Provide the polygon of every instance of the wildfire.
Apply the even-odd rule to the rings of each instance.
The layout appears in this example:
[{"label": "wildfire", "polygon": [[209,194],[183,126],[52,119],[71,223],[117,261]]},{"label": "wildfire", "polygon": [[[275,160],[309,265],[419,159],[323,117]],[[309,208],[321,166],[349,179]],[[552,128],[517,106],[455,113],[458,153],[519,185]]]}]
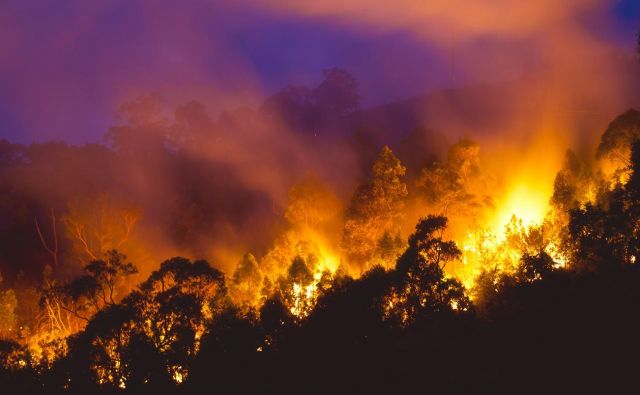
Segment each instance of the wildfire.
[{"label": "wildfire", "polygon": [[188,375],[188,371],[181,366],[177,365],[178,366],[173,366],[169,369],[171,373],[171,376],[173,380],[176,384],[182,384],[185,379],[186,379]]},{"label": "wildfire", "polygon": [[498,209],[492,225],[495,233],[499,236],[504,236],[504,228],[511,222],[514,217],[526,227],[538,225],[542,223],[549,208],[549,203],[550,195],[544,190],[538,189],[523,182],[514,186],[506,196],[505,200],[498,204]]},{"label": "wildfire", "polygon": [[[555,267],[560,268],[566,266],[566,259],[559,250],[558,241],[543,234],[544,221],[549,217],[551,208],[549,202],[551,193],[545,188],[540,188],[524,181],[531,178],[522,176],[507,191],[502,198],[496,198],[496,208],[488,217],[487,221],[476,228],[466,232],[455,241],[461,246],[462,254],[462,265],[453,267],[448,274],[459,279],[468,289],[472,289],[478,276],[485,270],[495,270],[506,273],[513,273],[519,264],[522,255],[531,239],[540,238],[532,242],[552,257],[556,263]],[[534,237],[534,233],[541,233]]]},{"label": "wildfire", "polygon": [[[327,283],[335,274],[339,266],[339,257],[331,251],[322,237],[312,232],[307,232],[299,241],[290,253],[295,256],[292,265],[289,269],[288,278],[281,279],[281,291],[285,293],[285,301],[288,301],[288,307],[291,314],[299,319],[305,318],[311,311],[315,305],[323,282]],[[293,269],[296,262],[304,266],[295,269],[308,270],[308,273],[301,273]],[[306,256],[306,261],[296,259]],[[309,253],[308,248],[313,252]]]},{"label": "wildfire", "polygon": [[[174,258],[166,261],[129,295],[131,309],[119,311],[120,301],[113,298],[114,290],[138,270],[115,251],[109,252],[106,261],[94,260],[87,266],[88,274],[62,287],[46,273],[41,301],[43,325],[22,338],[22,347],[4,356],[4,363],[17,369],[48,367],[69,353],[66,337],[82,330],[105,310],[114,308],[123,330],[95,337],[90,343],[97,351],[91,369],[97,383],[106,387],[125,389],[128,383],[129,356],[124,353],[136,334],[167,359],[179,346],[186,359],[167,360],[164,371],[177,386],[189,378],[189,359],[197,355],[219,313],[231,305],[247,317],[255,317],[265,303],[273,298],[278,299],[294,323],[301,325],[338,276],[357,277],[377,265],[392,272],[398,259],[407,249],[407,234],[402,234],[408,190],[403,180],[405,169],[386,147],[372,179],[362,185],[354,196],[351,208],[340,213],[335,202],[327,204],[322,201],[331,194],[314,184],[295,189],[285,215],[289,225],[261,257],[245,252],[232,273],[222,273],[205,262]],[[445,278],[459,280],[464,297],[448,303],[449,309],[460,312],[467,311],[479,278],[489,273],[494,286],[498,285],[498,276],[516,274],[522,269],[524,257],[543,256],[546,267],[561,269],[569,265],[560,232],[568,215],[553,204],[554,186],[547,174],[539,175],[533,170],[521,171],[499,184],[490,182],[491,177],[482,172],[477,143],[463,140],[453,147],[446,161],[424,169],[418,186],[424,189],[419,209],[422,214],[448,209],[449,227],[443,226],[438,237],[456,241],[451,260],[442,266]],[[406,306],[412,304],[413,288],[400,288],[383,297],[383,319],[394,319],[402,325],[409,323],[413,313]],[[580,186],[572,189],[571,204],[583,205],[594,200],[598,190],[597,179],[575,177]],[[267,352],[272,340],[267,336],[255,352]],[[525,281],[538,281],[545,275],[534,270]],[[422,294],[416,304],[423,307],[432,302]],[[339,241],[336,229],[350,236]],[[354,265],[348,257],[356,257],[361,261]],[[7,294],[5,298],[9,306],[13,299]],[[353,243],[345,247],[345,239]]]}]

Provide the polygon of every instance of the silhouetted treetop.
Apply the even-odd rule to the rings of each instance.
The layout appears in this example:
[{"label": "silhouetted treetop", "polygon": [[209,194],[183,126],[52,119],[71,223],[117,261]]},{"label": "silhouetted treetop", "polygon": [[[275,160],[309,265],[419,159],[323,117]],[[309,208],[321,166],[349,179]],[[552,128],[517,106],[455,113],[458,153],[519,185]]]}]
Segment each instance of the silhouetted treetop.
[{"label": "silhouetted treetop", "polygon": [[334,67],[334,68],[323,70],[323,80],[320,84],[313,92],[313,96],[318,106],[333,114],[344,115],[359,109],[362,98],[359,92],[359,86],[355,78],[346,70]]},{"label": "silhouetted treetop", "polygon": [[347,71],[339,68],[323,69],[323,80],[317,87],[311,88],[291,85],[279,92],[266,99],[261,108],[262,112],[272,117],[277,117],[296,130],[318,132],[326,123],[330,122],[359,110],[362,99],[356,79]]},{"label": "silhouetted treetop", "polygon": [[602,136],[597,152],[597,158],[610,157],[627,165],[629,162],[628,153],[632,142],[640,138],[640,112],[634,109],[630,109],[619,116],[610,123]]},{"label": "silhouetted treetop", "polygon": [[185,293],[191,293],[196,294],[201,297],[216,295],[222,295],[226,293],[226,287],[224,274],[211,266],[208,262],[201,260],[191,261],[185,258],[177,257],[161,262],[160,269],[152,272],[147,280],[140,285],[140,289],[146,292],[163,292],[170,288],[175,288]]},{"label": "silhouetted treetop", "polygon": [[429,216],[420,220],[416,226],[415,232],[409,238],[409,246],[405,253],[399,258],[397,269],[400,273],[408,273],[415,265],[420,266],[433,266],[443,269],[448,262],[460,258],[461,252],[453,241],[445,241],[442,237],[444,231],[447,225],[447,221],[446,217],[440,216]]},{"label": "silhouetted treetop", "polygon": [[307,285],[313,281],[313,275],[307,266],[303,258],[297,255],[293,260],[291,265],[288,270],[288,276],[293,282],[298,283],[303,286]]}]

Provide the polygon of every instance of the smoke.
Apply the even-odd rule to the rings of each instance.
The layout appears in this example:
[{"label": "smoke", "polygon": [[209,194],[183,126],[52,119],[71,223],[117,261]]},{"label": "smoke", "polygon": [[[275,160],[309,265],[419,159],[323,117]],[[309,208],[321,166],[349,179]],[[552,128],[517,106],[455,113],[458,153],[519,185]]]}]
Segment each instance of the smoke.
[{"label": "smoke", "polygon": [[[637,103],[637,75],[628,65],[632,59],[619,56],[617,45],[601,31],[612,24],[609,0],[535,1],[384,1],[330,0],[322,2],[260,0],[256,2],[196,1],[188,7],[173,7],[143,2],[90,3],[72,1],[54,13],[43,12],[40,38],[28,29],[27,19],[0,17],[1,38],[0,71],[19,75],[31,82],[23,90],[18,80],[8,85],[18,112],[35,114],[27,126],[36,130],[48,129],[44,138],[94,142],[111,125],[108,143],[119,152],[105,163],[84,158],[78,166],[64,164],[56,174],[31,180],[12,179],[45,207],[56,206],[61,212],[76,195],[115,194],[143,211],[137,228],[139,243],[155,254],[144,259],[155,263],[171,254],[208,258],[229,271],[246,251],[263,254],[285,226],[284,217],[290,187],[313,174],[346,202],[383,143],[395,147],[418,126],[426,126],[452,142],[463,135],[479,141],[487,168],[501,181],[493,196],[497,205],[508,205],[525,195],[544,207],[567,148],[576,146],[589,155],[599,135],[614,115]],[[434,53],[433,64],[424,64],[424,74],[445,70],[448,85],[458,88],[408,102],[358,113],[330,114],[320,123],[315,118],[301,130],[282,114],[269,114],[259,108],[270,92],[253,59],[241,50],[243,43],[230,37],[255,21],[254,15],[328,25],[366,38],[401,32],[412,35]],[[421,145],[407,143],[400,160],[423,164],[431,154],[444,154],[429,134],[418,132]],[[397,80],[403,69],[396,66],[391,74],[378,76],[379,84]],[[9,59],[23,48],[31,62],[12,63]],[[134,103],[122,108],[121,117],[114,119],[108,110],[124,102]],[[18,2],[7,6],[18,15],[29,7]],[[80,176],[71,169],[83,166],[96,170]],[[147,91],[161,92],[162,100],[155,96],[136,97]],[[95,177],[107,177],[96,185],[87,181]],[[408,58],[396,62],[410,67]]]},{"label": "smoke", "polygon": [[509,200],[514,188],[544,203],[550,196],[554,177],[562,162],[566,148],[577,148],[586,155],[592,155],[597,139],[611,118],[638,102],[638,73],[630,52],[625,55],[605,31],[613,26],[613,0],[586,0],[521,2],[507,0],[479,1],[403,1],[395,2],[350,0],[317,2],[264,0],[266,7],[312,19],[323,18],[362,32],[408,31],[435,48],[441,62],[450,64],[452,84],[474,82],[488,83],[498,80],[512,80],[509,84],[433,97],[424,102],[422,121],[432,128],[449,136],[468,136],[480,141],[486,160],[493,171],[502,181],[505,189],[495,197],[504,203]]},{"label": "smoke", "polygon": [[533,3],[525,3],[508,0],[494,0],[490,1],[474,0],[469,1],[461,0],[453,1],[437,0],[426,2],[415,0],[407,0],[391,3],[380,1],[349,0],[345,1],[331,0],[320,3],[312,3],[296,0],[275,1],[265,0],[261,2],[267,6],[311,16],[328,16],[337,18],[349,24],[353,22],[367,24],[380,28],[409,28],[431,39],[446,39],[448,32],[443,32],[443,28],[449,27],[458,31],[469,39],[484,35],[506,35],[516,38],[538,33],[554,25],[562,23],[583,13],[594,10],[602,11],[602,6],[612,2],[605,0],[571,0],[560,3],[550,0],[544,0]]}]

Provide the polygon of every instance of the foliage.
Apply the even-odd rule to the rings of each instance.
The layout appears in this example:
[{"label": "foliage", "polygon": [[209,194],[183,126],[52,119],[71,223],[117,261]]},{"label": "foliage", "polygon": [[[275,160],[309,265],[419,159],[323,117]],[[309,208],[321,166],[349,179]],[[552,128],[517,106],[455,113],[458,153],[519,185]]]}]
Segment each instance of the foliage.
[{"label": "foliage", "polygon": [[346,70],[337,68],[323,69],[323,81],[314,88],[291,85],[270,97],[265,101],[261,109],[267,116],[278,118],[294,129],[316,133],[323,127],[325,123],[353,113],[359,110],[362,99],[356,79]]},{"label": "foliage", "polygon": [[616,118],[609,125],[602,136],[597,151],[597,157],[610,159],[615,163],[619,171],[623,168],[629,165],[629,156],[631,144],[636,140],[640,138],[640,112],[634,109],[630,109]]},{"label": "foliage", "polygon": [[575,269],[598,270],[605,264],[608,266],[635,263],[640,253],[640,230],[638,225],[640,221],[640,210],[638,200],[640,193],[638,178],[640,167],[640,145],[636,142],[630,146],[630,163],[626,169],[631,173],[628,181],[625,185],[619,184],[609,192],[606,201],[596,205],[588,203],[583,207],[577,208],[570,211],[570,218],[568,226],[568,249],[572,252]]},{"label": "foliage", "polygon": [[461,257],[461,252],[453,241],[446,241],[442,239],[442,233],[446,226],[446,217],[430,216],[419,221],[416,227],[415,233],[410,236],[408,248],[398,260],[396,268],[396,280],[391,294],[388,299],[389,311],[389,317],[403,326],[436,312],[455,310],[467,311],[470,307],[470,302],[461,283],[454,279],[446,278],[444,271],[446,264]]},{"label": "foliage", "polygon": [[285,214],[285,218],[291,225],[311,229],[317,229],[332,219],[339,211],[339,204],[338,199],[317,180],[311,178],[295,185],[289,190],[289,202]]},{"label": "foliage", "polygon": [[461,139],[449,149],[445,163],[436,160],[423,169],[416,185],[420,194],[426,203],[436,208],[437,213],[445,215],[450,212],[462,210],[466,212],[472,212],[480,207],[490,207],[492,203],[489,197],[484,195],[482,191],[487,191],[487,177],[482,170],[480,160],[480,147],[476,142],[466,139]]},{"label": "foliage", "polygon": [[551,202],[558,211],[563,213],[579,207],[583,204],[590,202],[594,203],[606,192],[607,186],[603,175],[599,172],[592,170],[588,164],[580,160],[573,151],[568,150],[565,156],[565,160],[561,169],[557,174],[554,180],[554,187]]},{"label": "foliage", "polygon": [[146,94],[126,102],[119,107],[119,116],[124,121],[122,125],[111,127],[105,135],[105,139],[119,152],[130,157],[147,157],[164,149],[167,143],[168,121],[167,117],[163,114],[165,102],[163,98],[157,94]]},{"label": "foliage", "polygon": [[[382,247],[387,247],[389,237],[396,238],[399,231],[399,222],[408,192],[405,184],[402,179],[407,170],[394,155],[389,148],[385,146],[373,166],[372,176],[368,181],[357,188],[346,213],[342,238],[342,246],[350,263],[359,265],[362,269],[367,264],[377,263],[372,261],[375,257],[378,245],[382,242]],[[386,260],[378,263],[390,264]],[[389,255],[388,251],[384,251],[384,255]]]},{"label": "foliage", "polygon": [[[17,306],[17,299],[15,293],[12,289],[0,289],[0,338],[9,338],[16,329],[17,318],[15,313]],[[2,285],[2,277],[0,274],[0,285]]]},{"label": "foliage", "polygon": [[[370,393],[412,392],[417,387],[443,393],[466,389],[512,390],[525,382],[535,391],[556,388],[591,389],[591,378],[601,379],[612,393],[616,383],[635,383],[635,359],[640,349],[637,333],[640,325],[636,312],[640,301],[640,143],[634,142],[627,116],[607,131],[600,148],[604,157],[621,147],[628,150],[628,163],[620,169],[629,176],[609,186],[594,165],[569,152],[554,182],[553,213],[562,220],[530,227],[514,216],[505,229],[504,240],[489,246],[485,259],[489,262],[475,279],[473,290],[446,274],[451,265],[461,263],[462,249],[446,236],[448,218],[430,215],[420,220],[405,244],[398,232],[408,191],[403,179],[406,169],[386,146],[374,165],[371,178],[357,189],[345,217],[342,245],[352,263],[364,263],[357,279],[326,263],[336,263],[310,230],[325,225],[335,214],[330,193],[316,182],[303,182],[292,189],[285,217],[292,226],[261,259],[245,254],[229,277],[205,261],[176,257],[165,261],[130,293],[137,270],[121,253],[110,249],[84,266],[84,273],[66,281],[49,266],[41,278],[41,316],[30,326],[46,328],[46,337],[24,339],[15,333],[27,320],[15,315],[17,303],[33,294],[33,288],[0,290],[0,335],[9,334],[17,342],[0,340],[0,382],[7,393],[198,393],[214,391],[226,393],[261,392],[296,393],[302,391]],[[486,203],[473,184],[482,181],[478,145],[465,139],[452,148],[446,161],[422,172],[422,197],[432,203],[460,207]],[[194,103],[184,108],[181,129],[189,129],[204,111]],[[0,162],[21,162],[19,150],[0,144]],[[550,226],[554,243],[562,243],[562,261],[550,247]],[[77,215],[71,208],[63,219],[68,227]],[[513,260],[512,271],[497,267]],[[94,256],[107,247],[89,248]],[[103,213],[97,224],[113,219]],[[111,235],[101,245],[114,246]],[[89,238],[75,236],[74,245]],[[131,118],[131,125],[148,122]],[[64,251],[69,240],[60,240]]]},{"label": "foliage", "polygon": [[125,293],[126,287],[125,279],[137,273],[137,268],[130,262],[126,262],[126,257],[114,249],[106,253],[104,259],[92,261],[83,268],[87,274],[78,277],[69,283],[52,289],[43,295],[43,303],[49,300],[58,297],[63,301],[62,308],[72,313],[77,317],[87,321],[94,314],[106,307],[115,305],[117,300],[121,298],[118,293]]},{"label": "foliage", "polygon": [[62,219],[68,238],[73,241],[75,254],[78,261],[83,262],[90,260],[97,260],[109,251],[127,249],[131,243],[132,234],[140,216],[140,212],[137,208],[115,202],[107,196],[103,195],[96,198],[78,200],[70,204],[67,212]]},{"label": "foliage", "polygon": [[252,254],[246,253],[242,258],[236,267],[231,278],[229,285],[229,292],[236,305],[240,307],[241,310],[246,312],[250,308],[256,308],[261,302],[261,288],[263,276],[260,270],[258,262]]}]

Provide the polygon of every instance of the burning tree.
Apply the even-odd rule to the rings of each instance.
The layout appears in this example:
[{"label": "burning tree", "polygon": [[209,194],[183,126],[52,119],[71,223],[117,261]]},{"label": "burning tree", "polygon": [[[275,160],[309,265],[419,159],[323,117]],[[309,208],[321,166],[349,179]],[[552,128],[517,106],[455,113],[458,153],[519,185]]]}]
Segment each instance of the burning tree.
[{"label": "burning tree", "polygon": [[296,256],[293,260],[288,270],[287,277],[281,277],[279,283],[279,290],[281,298],[288,307],[292,315],[300,319],[305,318],[311,311],[315,304],[317,296],[314,274],[309,268],[302,257]]},{"label": "burning tree", "polygon": [[[224,275],[204,261],[193,262],[183,258],[173,258],[162,263],[137,290],[133,292],[119,303],[111,303],[94,315],[83,332],[72,341],[69,353],[69,360],[89,366],[89,374],[100,386],[127,388],[140,386],[152,379],[155,387],[172,382],[178,384],[187,378],[189,366],[199,349],[200,341],[208,325],[228,304]],[[86,382],[87,378],[76,376],[71,381],[78,383]]]},{"label": "burning tree", "polygon": [[402,179],[405,174],[406,169],[388,147],[385,146],[373,167],[372,177],[366,182],[358,187],[353,196],[346,213],[341,244],[349,263],[363,269],[372,264],[380,263],[387,267],[391,267],[395,257],[393,251],[400,252],[402,245],[399,241],[400,225],[406,198],[408,194],[407,187]]},{"label": "burning tree", "polygon": [[285,215],[286,220],[294,227],[302,231],[309,230],[319,231],[337,216],[340,210],[340,205],[337,198],[315,178],[309,178],[293,186],[289,192],[289,200]]},{"label": "burning tree", "polygon": [[598,271],[605,265],[612,266],[636,263],[640,252],[640,203],[640,145],[637,141],[631,144],[630,153],[630,164],[622,169],[629,175],[626,184],[618,183],[606,196],[602,202],[588,203],[584,206],[570,210],[568,227],[567,248],[571,255],[573,265],[576,270]]},{"label": "burning tree", "polygon": [[554,188],[551,203],[559,214],[567,214],[571,209],[577,208],[588,202],[594,203],[606,192],[607,188],[606,182],[601,172],[593,169],[586,163],[578,158],[573,151],[568,150],[566,154],[563,166],[558,172],[554,180]]},{"label": "burning tree", "polygon": [[82,262],[99,259],[111,250],[126,250],[133,230],[140,216],[140,211],[134,207],[117,203],[107,196],[103,195],[97,198],[81,200],[71,203],[67,213],[63,216],[62,221],[66,227],[67,237],[73,241],[73,247],[76,257]]},{"label": "burning tree", "polygon": [[230,296],[235,303],[244,312],[248,312],[251,308],[256,309],[262,304],[264,295],[262,285],[263,276],[260,270],[258,262],[252,254],[248,253],[241,258],[234,271],[229,286],[229,290]]},{"label": "burning tree", "polygon": [[[11,337],[16,329],[17,318],[15,314],[17,303],[16,295],[12,289],[0,289],[0,338],[6,338]],[[2,285],[2,277],[0,274],[0,285]]]},{"label": "burning tree", "polygon": [[224,275],[219,271],[213,268],[205,260],[192,262],[183,258],[174,258],[162,263],[159,270],[153,272],[150,276],[140,287],[140,292],[133,295],[133,302],[139,315],[143,332],[151,340],[155,347],[166,359],[168,367],[175,381],[182,381],[187,372],[188,365],[199,349],[199,342],[205,330],[206,325],[229,304]]},{"label": "burning tree", "polygon": [[488,193],[490,185],[490,177],[482,171],[480,160],[480,147],[477,143],[467,139],[462,139],[449,148],[445,162],[435,161],[429,166],[423,169],[416,185],[420,194],[426,203],[439,215],[453,215],[454,219],[465,218],[478,218],[482,211],[493,207],[493,203]]},{"label": "burning tree", "polygon": [[628,177],[628,168],[630,161],[631,144],[640,138],[640,112],[634,109],[630,109],[613,120],[609,125],[602,136],[597,152],[597,159],[606,159],[611,162],[613,169],[613,180],[616,182],[625,182]]},{"label": "burning tree", "polygon": [[[315,303],[317,296],[317,287],[321,279],[332,275],[338,268],[338,258],[332,253],[331,242],[324,236],[330,228],[335,227],[334,221],[339,211],[338,199],[315,178],[310,178],[293,186],[289,192],[289,202],[284,215],[290,227],[275,240],[272,248],[258,261],[250,254],[245,254],[236,267],[229,285],[230,296],[243,312],[247,313],[251,308],[258,309],[269,298],[275,295],[279,296],[293,315],[300,319],[305,318]],[[308,276],[301,275],[308,272]]]}]

